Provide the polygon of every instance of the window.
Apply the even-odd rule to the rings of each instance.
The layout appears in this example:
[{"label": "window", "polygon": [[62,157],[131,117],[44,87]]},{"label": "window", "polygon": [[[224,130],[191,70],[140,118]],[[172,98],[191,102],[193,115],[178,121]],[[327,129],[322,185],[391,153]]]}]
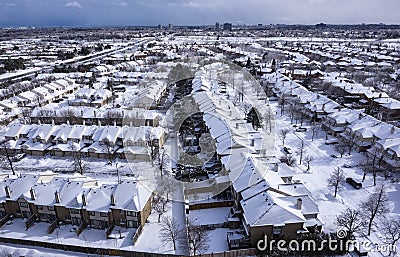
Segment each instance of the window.
[{"label": "window", "polygon": [[282,234],[282,231],[283,227],[281,226],[274,226],[273,229],[273,234],[277,235],[278,234]]},{"label": "window", "polygon": [[103,217],[108,217],[108,213],[102,212],[100,212],[100,216]]},{"label": "window", "polygon": [[79,210],[77,209],[70,209],[70,213],[75,214],[79,214]]},{"label": "window", "polygon": [[24,202],[20,202],[19,205],[20,203],[20,207],[24,208],[28,208],[28,203]]},{"label": "window", "polygon": [[137,213],[132,211],[127,211],[126,214],[128,216],[137,216]]},{"label": "window", "polygon": [[49,206],[46,208],[50,211],[54,211],[54,206]]},{"label": "window", "polygon": [[43,210],[43,206],[41,205],[40,204],[37,208],[39,209],[37,210]]},{"label": "window", "polygon": [[91,211],[87,212],[89,213],[89,216],[95,216],[95,212]]}]

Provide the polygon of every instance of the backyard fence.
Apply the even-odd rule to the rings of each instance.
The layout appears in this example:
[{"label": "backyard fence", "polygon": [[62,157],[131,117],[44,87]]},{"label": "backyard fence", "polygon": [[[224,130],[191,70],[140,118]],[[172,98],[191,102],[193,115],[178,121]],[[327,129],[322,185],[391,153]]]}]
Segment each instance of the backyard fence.
[{"label": "backyard fence", "polygon": [[[184,255],[166,254],[143,252],[123,250],[117,249],[95,248],[88,246],[66,245],[57,243],[36,241],[24,239],[10,238],[6,238],[0,237],[0,242],[8,244],[20,245],[38,247],[61,250],[84,253],[96,255],[120,256],[125,257],[184,257]],[[256,256],[256,249],[252,248],[248,249],[243,249],[233,250],[215,253],[205,254],[199,254],[195,257],[233,257]]]}]

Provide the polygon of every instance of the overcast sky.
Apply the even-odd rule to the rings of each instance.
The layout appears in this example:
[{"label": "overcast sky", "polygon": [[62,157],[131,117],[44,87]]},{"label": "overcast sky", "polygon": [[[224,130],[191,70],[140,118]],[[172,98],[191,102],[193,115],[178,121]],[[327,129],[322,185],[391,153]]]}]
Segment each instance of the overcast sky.
[{"label": "overcast sky", "polygon": [[376,23],[400,24],[400,0],[66,0],[0,0],[0,26],[54,26],[129,25],[155,25],[172,23],[178,25],[196,25],[230,22],[234,24],[275,24],[279,23],[292,24],[315,24],[321,22],[335,24]]}]

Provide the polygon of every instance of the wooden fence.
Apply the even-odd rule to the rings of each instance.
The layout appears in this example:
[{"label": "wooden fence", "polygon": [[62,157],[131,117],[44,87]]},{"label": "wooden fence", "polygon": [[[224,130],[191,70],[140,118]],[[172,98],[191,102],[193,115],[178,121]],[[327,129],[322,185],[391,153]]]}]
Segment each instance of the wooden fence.
[{"label": "wooden fence", "polygon": [[7,215],[0,219],[0,227],[4,225],[6,223],[11,219],[11,214],[7,214]]},{"label": "wooden fence", "polygon": [[53,233],[53,232],[58,226],[59,220],[57,217],[57,219],[53,221],[50,225],[47,230],[48,235],[49,234]]},{"label": "wooden fence", "polygon": [[[10,238],[6,238],[0,237],[0,242],[9,244],[29,246],[38,247],[61,250],[84,253],[98,255],[120,256],[125,257],[184,257],[184,255],[167,254],[153,253],[113,249],[94,248],[86,246],[67,245],[48,242],[35,241],[24,239]],[[236,257],[255,256],[257,253],[255,248],[251,248],[247,249],[242,249],[206,254],[199,254],[194,257]]]}]

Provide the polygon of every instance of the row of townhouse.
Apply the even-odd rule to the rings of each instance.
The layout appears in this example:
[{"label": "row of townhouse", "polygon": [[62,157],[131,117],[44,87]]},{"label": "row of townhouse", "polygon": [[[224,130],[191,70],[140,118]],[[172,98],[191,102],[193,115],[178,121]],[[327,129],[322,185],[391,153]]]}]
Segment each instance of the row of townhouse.
[{"label": "row of townhouse", "polygon": [[29,125],[23,124],[11,124],[5,134],[5,138],[8,148],[15,152],[23,152],[32,155],[42,156],[48,153],[55,156],[70,156],[77,151],[83,153],[88,157],[110,159],[116,157],[123,159],[129,155],[129,158],[145,160],[149,158],[147,147],[151,146],[161,148],[164,144],[166,137],[166,133],[164,129],[160,127],[155,127],[143,126],[139,127],[97,126],[71,125],[59,125],[43,124],[39,125],[33,124]]},{"label": "row of townhouse", "polygon": [[129,110],[123,110],[116,108],[103,109],[99,108],[83,106],[77,107],[68,106],[54,109],[37,107],[31,112],[31,123],[40,124],[55,124],[57,125],[66,124],[95,125],[101,126],[108,125],[121,126],[126,125],[138,127],[139,126],[149,126],[158,127],[161,118],[160,114],[154,111],[136,108],[133,108]]},{"label": "row of townhouse", "polygon": [[[144,185],[144,181],[137,178],[124,178],[118,183],[101,185],[94,179],[82,176],[60,177],[52,173],[43,175],[25,174],[19,177],[10,177],[3,175],[0,182],[0,214],[1,218],[22,218],[36,222],[52,222],[57,221],[66,224],[72,224],[78,226],[84,226],[88,225],[93,228],[103,229],[113,226],[119,226],[129,228],[137,228],[144,225],[151,211],[151,203],[152,193],[147,186]],[[27,228],[31,225],[27,223]]]},{"label": "row of townhouse", "polygon": [[357,84],[344,78],[339,77],[335,77],[329,78],[328,76],[326,80],[332,83],[332,91],[334,95],[341,98],[344,104],[348,104],[355,108],[360,109],[364,109],[367,113],[379,118],[380,120],[389,121],[397,120],[400,116],[400,101],[389,97],[385,92],[381,92],[377,91],[372,87],[366,87],[361,84]]},{"label": "row of townhouse", "polygon": [[113,97],[112,92],[106,89],[98,89],[82,88],[77,91],[76,91],[74,95],[74,99],[69,99],[67,103],[71,106],[87,106],[100,107],[104,105],[109,103]]},{"label": "row of townhouse", "polygon": [[[354,147],[360,152],[368,151],[370,154],[372,149],[379,148],[384,161],[390,169],[399,168],[400,155],[398,151],[398,147],[395,143],[400,136],[400,129],[392,125],[366,114],[360,110],[355,110],[344,107],[324,96],[316,93],[312,93],[302,86],[292,81],[281,75],[276,74],[268,78],[276,83],[275,92],[280,98],[284,97],[288,101],[287,106],[292,106],[309,117],[316,121],[320,121],[325,130],[332,135],[354,143]],[[392,143],[385,143],[387,139],[392,139]]]},{"label": "row of townhouse", "polygon": [[[147,77],[150,80],[145,82],[141,87],[139,83],[139,88],[140,92],[130,96],[126,95],[124,104],[130,108],[140,108],[149,110],[155,109],[159,105],[162,98],[167,92],[167,85],[165,81],[166,77],[159,73],[149,73]],[[156,77],[151,77],[155,75]],[[157,76],[162,76],[158,78]],[[163,80],[158,79],[164,79]]]},{"label": "row of townhouse", "polygon": [[386,169],[393,170],[400,168],[400,129],[390,124],[381,121],[360,111],[346,108],[327,116],[325,120],[322,123],[325,129],[331,134],[344,140],[353,142],[354,146],[358,151],[362,152],[366,151],[368,155],[374,157],[378,156],[382,157],[383,165]]},{"label": "row of townhouse", "polygon": [[59,98],[71,93],[78,88],[78,85],[72,80],[68,78],[63,78],[47,84],[35,88],[29,91],[23,92],[7,100],[0,101],[0,107],[3,107],[4,111],[8,112],[12,112],[12,109],[16,107],[34,107],[40,104],[47,104]]},{"label": "row of townhouse", "polygon": [[[322,223],[318,218],[319,210],[318,206],[312,198],[310,193],[302,183],[292,183],[293,170],[281,163],[274,163],[278,169],[271,169],[271,165],[262,160],[258,160],[253,157],[247,157],[245,164],[241,172],[236,176],[234,172],[230,174],[232,183],[231,189],[235,202],[234,209],[232,209],[229,224],[231,228],[243,227],[244,231],[240,236],[238,233],[228,233],[227,237],[230,248],[239,248],[247,245],[255,247],[258,241],[265,235],[272,239],[283,239],[288,240],[296,238],[299,234],[308,233],[317,233],[322,231]],[[260,170],[264,170],[262,174]]]},{"label": "row of townhouse", "polygon": [[318,206],[310,196],[311,194],[304,185],[292,179],[295,172],[275,158],[273,152],[269,152],[266,146],[269,142],[267,137],[261,135],[237,113],[233,111],[236,107],[230,102],[222,100],[218,95],[213,92],[212,83],[207,83],[207,79],[196,73],[196,77],[193,81],[193,90],[200,93],[194,95],[194,99],[198,105],[201,112],[207,113],[203,116],[211,135],[216,141],[216,151],[219,156],[224,169],[228,174],[221,173],[206,181],[185,185],[185,199],[189,205],[187,211],[199,209],[230,206],[231,210],[227,222],[230,229],[227,233],[227,241],[230,248],[256,247],[258,241],[266,235],[270,238],[276,238],[289,240],[295,238],[301,233],[317,233],[322,230],[322,223],[318,218],[319,210]]}]

